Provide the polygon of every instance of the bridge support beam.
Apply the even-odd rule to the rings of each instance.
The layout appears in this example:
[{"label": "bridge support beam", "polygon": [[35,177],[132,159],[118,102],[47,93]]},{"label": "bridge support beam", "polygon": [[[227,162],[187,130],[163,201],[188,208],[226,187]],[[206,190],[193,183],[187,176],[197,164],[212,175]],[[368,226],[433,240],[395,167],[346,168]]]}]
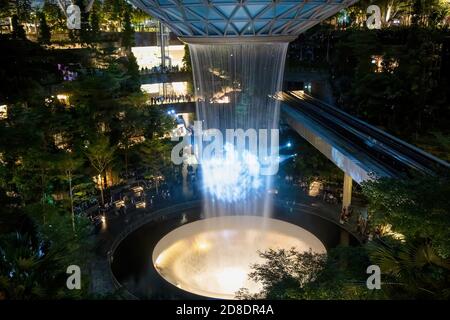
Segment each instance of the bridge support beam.
[{"label": "bridge support beam", "polygon": [[353,183],[352,177],[344,173],[343,193],[342,204],[342,208],[349,209],[347,208],[351,205],[352,191],[352,181]]},{"label": "bridge support beam", "polygon": [[[351,205],[352,191],[352,181],[353,183],[352,177],[344,173],[343,193],[342,204],[342,210],[348,210],[349,206]],[[349,234],[346,230],[342,229],[341,231],[340,238],[340,244],[343,245],[349,245]]]}]

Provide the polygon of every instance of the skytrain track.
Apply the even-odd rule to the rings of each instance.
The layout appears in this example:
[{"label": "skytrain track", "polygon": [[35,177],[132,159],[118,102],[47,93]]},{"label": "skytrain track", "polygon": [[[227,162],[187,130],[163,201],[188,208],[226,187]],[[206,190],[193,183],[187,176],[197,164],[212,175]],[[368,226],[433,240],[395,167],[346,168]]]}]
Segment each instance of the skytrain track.
[{"label": "skytrain track", "polygon": [[316,99],[302,92],[294,91],[282,92],[277,95],[277,99],[281,100],[286,105],[310,119],[342,141],[346,143],[349,147],[364,153],[388,172],[395,176],[409,173],[416,171],[432,175],[438,175],[444,172],[450,172],[450,164],[369,124],[333,106]]}]

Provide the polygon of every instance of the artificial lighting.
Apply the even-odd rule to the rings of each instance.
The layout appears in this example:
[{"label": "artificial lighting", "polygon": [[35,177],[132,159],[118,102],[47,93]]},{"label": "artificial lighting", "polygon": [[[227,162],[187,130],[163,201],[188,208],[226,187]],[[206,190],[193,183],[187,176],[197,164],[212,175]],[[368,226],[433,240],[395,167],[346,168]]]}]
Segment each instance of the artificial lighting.
[{"label": "artificial lighting", "polygon": [[141,209],[147,208],[146,207],[146,201],[141,201],[136,203],[136,208]]},{"label": "artificial lighting", "polygon": [[230,202],[238,201],[246,198],[249,193],[257,193],[263,184],[260,175],[260,164],[257,157],[245,149],[240,156],[233,145],[226,143],[224,149],[224,157],[214,157],[210,159],[203,159],[202,165],[204,185],[207,192],[219,200]]},{"label": "artificial lighting", "polygon": [[124,200],[117,200],[119,201],[115,201],[114,204],[116,208],[120,208],[124,206],[125,206],[125,204]]},{"label": "artificial lighting", "polygon": [[8,117],[8,110],[7,105],[0,105],[0,120],[7,119]]},{"label": "artificial lighting", "polygon": [[312,197],[315,197],[319,195],[322,188],[322,184],[318,181],[313,181],[310,185],[308,195]]},{"label": "artificial lighting", "polygon": [[67,105],[68,103],[68,98],[69,98],[67,94],[57,94],[57,96],[56,96],[58,100],[62,103]]},{"label": "artificial lighting", "polygon": [[315,253],[326,253],[326,249],[320,240],[308,231],[298,226],[284,221],[256,216],[223,216],[196,221],[183,225],[164,236],[155,247],[152,256],[153,264],[160,275],[169,282],[182,289],[201,296],[223,299],[235,299],[235,293],[242,288],[247,288],[250,293],[257,293],[262,289],[261,284],[248,278],[248,274],[252,271],[251,265],[265,262],[257,253],[272,249],[290,249],[294,247],[298,252],[311,251]]}]

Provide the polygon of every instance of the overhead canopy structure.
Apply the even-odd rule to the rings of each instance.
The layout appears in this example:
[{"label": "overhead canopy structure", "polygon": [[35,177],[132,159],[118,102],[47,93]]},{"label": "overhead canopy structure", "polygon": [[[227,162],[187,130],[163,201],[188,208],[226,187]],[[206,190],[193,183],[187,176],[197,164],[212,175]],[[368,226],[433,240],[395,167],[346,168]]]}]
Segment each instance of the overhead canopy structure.
[{"label": "overhead canopy structure", "polygon": [[229,37],[256,36],[260,37],[275,36],[294,37],[345,8],[356,2],[358,0],[131,0],[131,2],[149,14],[165,23],[180,37]]}]

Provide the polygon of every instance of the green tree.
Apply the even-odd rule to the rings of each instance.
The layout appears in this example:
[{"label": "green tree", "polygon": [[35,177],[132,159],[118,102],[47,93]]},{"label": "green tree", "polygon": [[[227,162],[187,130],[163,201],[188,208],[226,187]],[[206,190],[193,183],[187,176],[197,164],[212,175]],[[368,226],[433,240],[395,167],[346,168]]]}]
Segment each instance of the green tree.
[{"label": "green tree", "polygon": [[139,151],[143,164],[147,169],[146,177],[155,179],[155,188],[158,193],[158,176],[166,176],[169,172],[171,167],[172,167],[170,158],[171,152],[171,145],[166,141],[156,138],[150,140],[146,140],[141,146],[140,144]]},{"label": "green tree", "polygon": [[105,0],[102,7],[103,17],[104,21],[102,22],[107,25],[110,31],[119,31],[121,24],[121,19],[124,9],[126,3],[122,0]]},{"label": "green tree", "polygon": [[47,23],[45,14],[43,12],[39,12],[38,14],[39,20],[39,26],[38,41],[43,44],[49,44],[51,40],[51,32],[49,27]]},{"label": "green tree", "polygon": [[[90,230],[89,222],[86,218],[82,218],[77,222],[78,238],[73,235],[67,215],[63,215],[54,207],[48,207],[46,213],[48,220],[44,225],[33,219],[26,227],[22,220],[15,231],[0,234],[0,295],[7,299],[43,299],[80,298],[87,295],[88,281],[87,275],[82,277],[82,290],[68,290],[65,285],[67,277],[65,271],[68,265],[75,264],[84,269],[89,257],[89,241],[87,241]],[[34,216],[34,205],[26,208],[28,218]]]},{"label": "green tree", "polygon": [[97,173],[100,178],[100,184],[101,200],[103,206],[104,204],[104,175],[106,170],[114,158],[115,151],[115,147],[110,146],[109,139],[101,134],[90,144],[86,151],[86,155],[90,162],[91,166],[95,169]]},{"label": "green tree", "polygon": [[46,17],[46,20],[51,30],[53,31],[57,30],[58,31],[62,31],[66,29],[66,18],[63,12],[59,6],[56,2],[56,0],[45,0],[43,5],[42,10]]},{"label": "green tree", "polygon": [[136,91],[134,92],[140,91],[140,77],[139,66],[137,62],[137,60],[133,53],[130,51],[127,55],[127,74],[129,78],[127,82],[127,86],[130,92]]},{"label": "green tree", "polygon": [[122,27],[123,28],[122,33],[121,44],[123,48],[130,49],[134,44],[134,30],[131,24],[131,19],[129,10],[124,11]]},{"label": "green tree", "polygon": [[450,295],[450,291],[448,289],[450,285],[450,259],[444,259],[436,253],[430,242],[417,239],[404,242],[386,238],[368,243],[368,251],[372,262],[380,267],[383,281],[382,285],[383,289],[391,298],[402,299],[448,299]]},{"label": "green tree", "polygon": [[31,0],[14,0],[15,4],[16,14],[19,20],[22,21],[27,21],[30,19],[30,15],[32,10],[31,5]]},{"label": "green tree", "polygon": [[368,256],[364,248],[356,247],[339,247],[330,250],[325,254],[314,253],[310,251],[300,252],[293,248],[289,250],[282,249],[276,250],[271,249],[260,253],[260,257],[264,259],[263,263],[253,265],[249,278],[261,284],[263,288],[261,292],[251,295],[245,288],[240,290],[237,295],[238,298],[251,299],[304,299],[365,299],[382,297],[383,293],[376,293],[367,289],[365,281],[367,277],[365,271],[369,262]]},{"label": "green tree", "polygon": [[183,65],[183,69],[187,72],[191,74],[192,72],[192,65],[189,47],[186,43],[184,46],[184,55],[182,59]]},{"label": "green tree", "polygon": [[100,30],[100,19],[99,15],[97,11],[94,7],[90,14],[89,18],[90,20],[90,29],[91,37],[93,41],[97,41],[99,40]]},{"label": "green tree", "polygon": [[131,138],[143,136],[144,132],[142,117],[142,114],[139,109],[135,108],[129,108],[123,112],[124,116],[119,119],[118,124],[118,128],[120,151],[123,153],[124,159],[125,172],[128,177],[129,166],[130,150],[135,144]]},{"label": "green tree", "polygon": [[13,15],[12,18],[12,34],[13,38],[17,39],[26,40],[26,36],[25,31],[22,25],[20,24],[19,19],[17,15]]},{"label": "green tree", "polygon": [[445,18],[449,11],[448,3],[440,0],[412,0],[413,16],[412,23],[419,26],[429,27],[427,26],[434,27],[438,26],[443,24]]},{"label": "green tree", "polygon": [[147,13],[140,9],[132,7],[131,10],[131,21],[134,26],[138,26],[140,27],[139,31],[144,31],[144,23],[150,19],[152,18],[147,14]]},{"label": "green tree", "polygon": [[443,258],[450,258],[450,239],[448,236],[448,230],[450,230],[450,200],[448,196],[450,193],[450,184],[448,179],[444,177],[415,176],[414,178],[397,179],[383,178],[373,181],[369,181],[362,184],[363,194],[367,197],[369,204],[369,211],[371,215],[371,223],[374,225],[391,225],[393,231],[397,232],[405,236],[407,241],[414,241],[417,239],[424,239],[430,242],[435,251]]},{"label": "green tree", "polygon": [[0,0],[0,17],[2,18],[6,18],[10,16],[11,14],[11,2],[8,0]]},{"label": "green tree", "polygon": [[62,177],[64,181],[68,182],[68,190],[70,205],[73,232],[75,232],[75,223],[74,202],[74,191],[73,180],[76,175],[76,171],[82,166],[83,162],[81,158],[75,158],[73,154],[69,153],[65,153],[57,160],[56,167],[59,172],[63,173]]}]

